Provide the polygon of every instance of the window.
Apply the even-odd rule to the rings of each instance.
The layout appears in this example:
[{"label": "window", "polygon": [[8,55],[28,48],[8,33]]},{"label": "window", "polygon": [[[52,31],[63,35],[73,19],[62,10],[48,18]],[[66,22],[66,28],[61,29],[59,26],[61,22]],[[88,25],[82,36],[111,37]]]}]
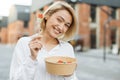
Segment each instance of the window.
[{"label": "window", "polygon": [[111,18],[112,17],[114,19],[116,19],[116,8],[112,8]]},{"label": "window", "polygon": [[24,21],[24,27],[27,28],[28,26],[28,21]]},{"label": "window", "polygon": [[90,8],[91,12],[90,14],[91,18],[91,22],[96,22],[96,5],[91,5],[91,10]]}]

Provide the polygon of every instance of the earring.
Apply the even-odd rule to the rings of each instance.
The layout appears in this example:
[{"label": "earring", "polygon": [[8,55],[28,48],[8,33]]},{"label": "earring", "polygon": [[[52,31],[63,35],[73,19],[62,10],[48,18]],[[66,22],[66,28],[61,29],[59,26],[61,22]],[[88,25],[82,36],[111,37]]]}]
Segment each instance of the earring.
[{"label": "earring", "polygon": [[45,17],[45,20],[47,20],[47,17]]}]

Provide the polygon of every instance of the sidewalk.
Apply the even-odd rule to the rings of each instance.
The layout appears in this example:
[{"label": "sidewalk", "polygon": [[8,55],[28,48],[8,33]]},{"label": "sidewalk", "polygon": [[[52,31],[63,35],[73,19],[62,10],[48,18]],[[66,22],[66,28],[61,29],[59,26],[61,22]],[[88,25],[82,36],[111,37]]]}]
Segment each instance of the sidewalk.
[{"label": "sidewalk", "polygon": [[[76,72],[77,72],[77,76],[79,79],[80,80],[120,80],[120,55],[115,55],[107,53],[106,56],[107,57],[105,63],[103,60],[103,50],[99,49],[95,49],[97,50],[90,50],[86,52],[76,52],[75,54],[78,61],[78,66]],[[1,60],[0,65],[0,80],[8,80],[9,73],[9,69],[11,60],[12,54],[14,47],[15,46],[4,45],[0,45],[0,62]]]},{"label": "sidewalk", "polygon": [[78,66],[76,71],[77,73],[77,77],[78,75],[79,80],[120,80],[120,75],[119,77],[120,71],[120,55],[115,55],[107,53],[106,54],[106,61],[103,60],[103,51],[102,49],[99,49],[95,50],[90,50],[86,52],[76,52],[75,55],[76,53],[76,57],[78,60]]}]

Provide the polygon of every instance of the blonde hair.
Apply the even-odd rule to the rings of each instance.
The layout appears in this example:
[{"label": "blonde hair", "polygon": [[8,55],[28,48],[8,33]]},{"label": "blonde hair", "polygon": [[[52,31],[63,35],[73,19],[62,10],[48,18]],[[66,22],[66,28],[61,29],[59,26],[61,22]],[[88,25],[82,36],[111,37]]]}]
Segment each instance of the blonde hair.
[{"label": "blonde hair", "polygon": [[46,19],[45,20],[46,16],[50,16],[54,13],[60,10],[66,10],[71,14],[72,18],[72,23],[70,27],[65,34],[60,37],[59,39],[63,40],[68,41],[72,38],[73,38],[76,32],[77,28],[77,22],[76,17],[74,11],[74,9],[67,3],[62,1],[59,1],[55,2],[45,11],[43,15],[45,16],[43,18],[40,25],[41,27],[41,29],[42,33],[45,29]]}]

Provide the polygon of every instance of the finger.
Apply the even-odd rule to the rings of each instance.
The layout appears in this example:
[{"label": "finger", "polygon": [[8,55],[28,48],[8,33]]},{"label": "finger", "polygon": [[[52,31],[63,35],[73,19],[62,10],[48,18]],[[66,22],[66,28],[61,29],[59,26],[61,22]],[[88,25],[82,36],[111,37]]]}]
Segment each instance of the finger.
[{"label": "finger", "polygon": [[36,41],[32,41],[28,44],[30,45],[31,44],[37,44],[41,46],[42,46],[41,42],[38,40],[34,40]]},{"label": "finger", "polygon": [[32,47],[33,46],[42,46],[40,43],[36,42],[32,42],[28,45]]},{"label": "finger", "polygon": [[38,49],[42,48],[42,47],[41,43],[35,42],[31,42],[29,45],[29,47],[33,49],[38,48]]},{"label": "finger", "polygon": [[40,35],[35,37],[31,40],[36,40],[36,39],[40,40],[42,36],[43,37],[44,36]]}]

